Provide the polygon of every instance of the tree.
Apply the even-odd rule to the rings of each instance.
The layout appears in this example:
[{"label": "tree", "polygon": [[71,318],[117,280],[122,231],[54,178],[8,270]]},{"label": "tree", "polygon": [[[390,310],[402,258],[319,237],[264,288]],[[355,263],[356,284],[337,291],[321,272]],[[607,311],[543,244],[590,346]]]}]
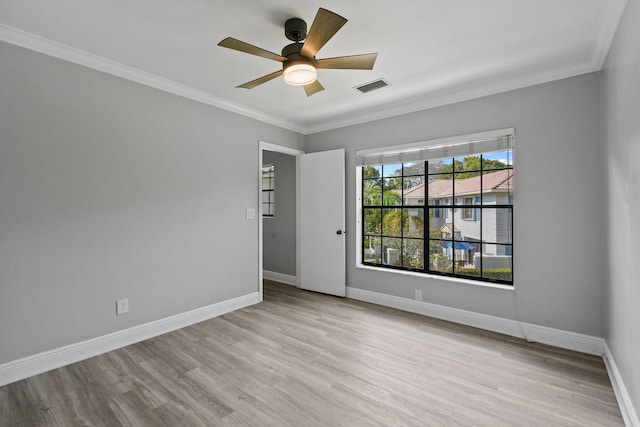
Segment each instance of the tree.
[{"label": "tree", "polygon": [[[463,160],[454,159],[454,162],[449,164],[443,164],[442,160],[433,161],[429,161],[429,173],[440,173],[447,174],[438,179],[451,179],[452,177],[451,172],[457,172],[456,179],[463,179],[477,176],[481,168],[481,160],[480,156],[468,156],[463,158]],[[499,160],[495,160],[483,158],[482,163],[483,173],[490,170],[507,168],[509,165]]]},{"label": "tree", "polygon": [[[384,215],[382,222],[382,229],[384,235],[392,236],[396,236],[400,237],[401,234],[400,231],[402,227],[401,209],[392,209],[387,211]],[[406,219],[406,213],[405,216]]]},{"label": "tree", "polygon": [[382,204],[382,191],[379,180],[373,180],[369,179],[364,181],[363,190],[363,202],[365,206],[377,206]]},{"label": "tree", "polygon": [[[429,259],[430,269],[445,272],[452,272],[452,265],[451,258],[444,255],[442,243],[439,239],[443,238],[442,232],[437,229],[433,230],[429,230],[429,249],[428,255]],[[433,210],[429,214],[432,221],[433,219]]]},{"label": "tree", "polygon": [[368,165],[363,167],[363,178],[366,179],[375,178],[379,178],[380,174],[379,170],[371,166]]},{"label": "tree", "polygon": [[385,191],[383,197],[383,204],[386,206],[400,206],[402,203],[402,196],[400,192],[394,189],[386,189],[385,187]]},{"label": "tree", "polygon": [[403,175],[407,176],[416,175],[424,175],[424,163],[425,162],[421,161],[420,162],[412,163],[407,163],[403,164]]}]

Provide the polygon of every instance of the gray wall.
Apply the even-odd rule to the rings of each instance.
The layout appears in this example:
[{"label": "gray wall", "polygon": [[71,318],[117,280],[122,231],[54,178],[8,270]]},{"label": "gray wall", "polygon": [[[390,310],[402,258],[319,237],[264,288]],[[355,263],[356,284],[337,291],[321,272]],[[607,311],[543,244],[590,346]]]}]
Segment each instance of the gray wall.
[{"label": "gray wall", "polygon": [[[258,291],[258,221],[245,219],[245,208],[258,208],[258,145],[260,139],[300,149],[304,138],[295,133],[14,46],[0,42],[0,364],[5,362]],[[128,296],[131,313],[115,317],[115,299]]]},{"label": "gray wall", "polygon": [[[348,233],[348,285],[409,298],[420,288],[425,301],[572,331],[606,337],[636,407],[640,409],[639,334],[640,273],[632,257],[640,237],[638,165],[640,161],[639,125],[637,121],[640,61],[638,51],[640,14],[638,4],[631,2],[604,71],[604,132],[599,128],[601,75],[592,74],[393,118],[303,137],[288,131],[0,42],[0,364],[23,357],[257,291],[257,221],[244,220],[244,208],[257,207],[258,143],[259,139],[312,152],[343,147],[347,151],[347,220],[352,229],[355,223],[355,177],[354,154],[356,150],[508,127],[516,127],[515,291],[507,291],[440,280],[355,269],[355,233]],[[131,313],[115,317],[115,298],[129,297]],[[609,266],[605,284],[605,315],[603,323],[601,285],[607,257]],[[600,153],[599,136],[605,136],[605,146]],[[277,272],[296,274],[280,268],[271,266]]]},{"label": "gray wall", "polygon": [[347,228],[355,229],[355,155],[356,150],[433,139],[509,127],[515,127],[514,273],[515,291],[503,290],[426,277],[422,278],[355,268],[355,232],[347,233],[347,286],[413,299],[414,289],[422,289],[424,301],[590,335],[602,337],[602,284],[605,253],[601,242],[603,223],[602,193],[603,189],[600,162],[600,74],[590,74],[582,76],[383,120],[310,135],[306,143],[306,152],[319,151],[342,147],[346,149],[347,181]]},{"label": "gray wall", "polygon": [[288,275],[296,276],[296,162],[294,156],[264,150],[263,155],[263,164],[273,164],[275,168],[275,217],[263,219],[263,269],[274,272]]},{"label": "gray wall", "polygon": [[605,337],[630,395],[637,414],[640,414],[640,267],[638,260],[640,237],[640,15],[640,2],[630,1],[611,49],[604,70],[604,94],[603,99],[604,137],[603,164],[607,171],[606,175],[607,191],[604,200],[608,213],[606,223],[608,239],[608,274],[605,281]]}]

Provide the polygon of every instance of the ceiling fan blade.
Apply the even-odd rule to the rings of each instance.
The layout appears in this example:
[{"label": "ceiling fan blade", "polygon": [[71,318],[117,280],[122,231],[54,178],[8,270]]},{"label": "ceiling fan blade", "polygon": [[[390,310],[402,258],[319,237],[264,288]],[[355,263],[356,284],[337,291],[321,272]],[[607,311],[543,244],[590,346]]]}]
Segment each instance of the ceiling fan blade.
[{"label": "ceiling fan blade", "polygon": [[255,55],[280,62],[283,62],[287,60],[287,58],[277,54],[252,45],[233,38],[232,37],[228,37],[217,44],[220,46]]},{"label": "ceiling fan blade", "polygon": [[315,81],[309,84],[304,86],[304,89],[308,98],[310,96],[325,89],[322,85],[318,80],[315,80]]},{"label": "ceiling fan blade", "polygon": [[378,53],[371,53],[369,54],[365,54],[321,59],[317,60],[317,68],[322,69],[358,69],[369,70],[373,69]]},{"label": "ceiling fan blade", "polygon": [[337,32],[348,20],[332,12],[322,8],[319,9],[308,33],[305,41],[300,51],[301,55],[312,59],[316,54]]},{"label": "ceiling fan blade", "polygon": [[242,88],[251,89],[259,85],[269,81],[282,75],[283,74],[283,70],[279,70],[275,72],[261,77],[257,79],[250,81],[241,85],[237,86],[237,88]]}]

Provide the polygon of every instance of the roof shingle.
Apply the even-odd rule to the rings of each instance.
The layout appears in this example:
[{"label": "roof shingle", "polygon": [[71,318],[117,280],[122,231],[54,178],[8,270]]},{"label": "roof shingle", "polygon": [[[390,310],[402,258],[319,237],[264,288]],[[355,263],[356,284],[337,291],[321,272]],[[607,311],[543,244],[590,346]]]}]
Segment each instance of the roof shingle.
[{"label": "roof shingle", "polygon": [[[513,190],[513,169],[504,169],[482,175],[482,190],[485,192],[492,190]],[[451,197],[453,192],[453,180],[447,179],[438,179],[428,182],[428,192],[430,198]],[[480,192],[480,183],[481,179],[479,175],[478,176],[464,179],[456,179],[455,186],[456,195],[463,194],[471,194]],[[404,190],[404,197],[409,198],[424,198],[424,183],[420,185]]]}]

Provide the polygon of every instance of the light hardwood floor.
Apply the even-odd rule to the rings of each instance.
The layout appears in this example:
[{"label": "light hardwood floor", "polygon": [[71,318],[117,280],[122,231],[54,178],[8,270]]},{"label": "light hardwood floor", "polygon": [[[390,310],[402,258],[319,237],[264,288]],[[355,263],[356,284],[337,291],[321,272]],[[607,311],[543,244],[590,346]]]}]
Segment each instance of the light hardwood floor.
[{"label": "light hardwood floor", "polygon": [[0,426],[64,426],[87,425],[116,426],[366,426],[553,426],[557,425],[596,426],[624,425],[602,359],[356,301],[307,292],[289,286],[266,281],[263,303],[49,372],[0,388]]}]

